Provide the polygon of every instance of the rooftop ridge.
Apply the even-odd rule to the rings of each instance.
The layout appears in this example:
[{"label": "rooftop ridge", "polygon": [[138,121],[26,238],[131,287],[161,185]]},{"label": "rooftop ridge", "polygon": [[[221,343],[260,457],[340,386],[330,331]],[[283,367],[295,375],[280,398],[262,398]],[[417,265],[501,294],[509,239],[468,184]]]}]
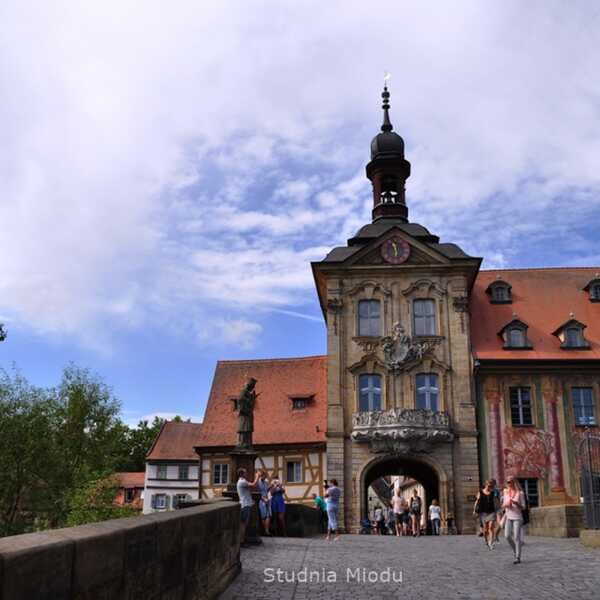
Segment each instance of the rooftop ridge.
[{"label": "rooftop ridge", "polygon": [[506,268],[484,269],[479,270],[481,273],[496,272],[519,271],[540,271],[563,270],[571,271],[582,270],[580,271],[589,270],[600,270],[600,266],[585,266],[571,267],[558,266],[554,267],[510,267]]},{"label": "rooftop ridge", "polygon": [[217,364],[239,364],[254,363],[252,364],[261,363],[284,362],[294,362],[306,360],[325,359],[327,358],[327,355],[309,355],[311,356],[292,357],[274,358],[254,359],[220,360],[217,361]]}]

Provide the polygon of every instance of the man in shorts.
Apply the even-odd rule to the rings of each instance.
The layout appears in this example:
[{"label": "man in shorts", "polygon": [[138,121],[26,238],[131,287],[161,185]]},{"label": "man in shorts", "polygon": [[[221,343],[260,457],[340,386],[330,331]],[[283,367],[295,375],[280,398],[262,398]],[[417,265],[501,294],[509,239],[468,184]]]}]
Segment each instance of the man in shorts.
[{"label": "man in shorts", "polygon": [[252,496],[251,488],[256,487],[260,477],[260,471],[257,472],[254,481],[250,482],[246,479],[247,473],[245,469],[241,468],[238,472],[237,492],[241,506],[241,527],[240,531],[241,537],[241,547],[247,547],[246,534],[247,526],[250,520],[251,514],[254,504]]}]

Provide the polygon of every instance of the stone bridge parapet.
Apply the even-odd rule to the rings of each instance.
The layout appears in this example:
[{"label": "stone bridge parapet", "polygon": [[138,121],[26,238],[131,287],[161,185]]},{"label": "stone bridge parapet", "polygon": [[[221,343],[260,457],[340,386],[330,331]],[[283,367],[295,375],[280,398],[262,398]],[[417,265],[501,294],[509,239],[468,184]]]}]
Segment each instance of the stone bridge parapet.
[{"label": "stone bridge parapet", "polygon": [[110,598],[191,598],[199,600],[216,598],[238,574],[241,568],[239,542],[240,516],[239,504],[225,499],[182,510],[108,521],[71,528],[7,537],[0,540],[0,600],[104,600]]}]

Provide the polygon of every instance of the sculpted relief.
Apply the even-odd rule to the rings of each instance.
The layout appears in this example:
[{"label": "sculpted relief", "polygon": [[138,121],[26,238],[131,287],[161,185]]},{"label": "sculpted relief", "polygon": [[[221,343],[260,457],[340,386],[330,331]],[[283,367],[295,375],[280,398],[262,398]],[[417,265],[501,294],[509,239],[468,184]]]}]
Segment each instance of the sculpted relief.
[{"label": "sculpted relief", "polygon": [[405,368],[409,364],[421,361],[425,355],[431,352],[434,348],[438,341],[434,341],[418,342],[413,338],[407,334],[403,326],[399,323],[395,323],[393,329],[392,335],[382,338],[381,343],[384,355],[384,361],[387,368],[390,372],[397,373]]}]

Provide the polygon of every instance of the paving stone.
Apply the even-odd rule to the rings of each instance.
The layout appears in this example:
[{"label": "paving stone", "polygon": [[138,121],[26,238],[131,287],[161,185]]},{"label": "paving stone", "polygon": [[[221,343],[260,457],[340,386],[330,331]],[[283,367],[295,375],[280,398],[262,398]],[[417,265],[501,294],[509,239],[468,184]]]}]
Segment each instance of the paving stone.
[{"label": "paving stone", "polygon": [[[222,596],[221,600],[253,599],[276,600],[333,600],[392,599],[426,600],[443,598],[450,600],[500,600],[508,597],[514,600],[598,600],[600,596],[600,551],[583,547],[578,539],[527,537],[521,565],[512,565],[512,552],[504,539],[490,552],[481,539],[474,536],[448,536],[413,538],[378,536],[344,535],[341,540],[328,542],[321,538],[300,539],[280,538],[265,539],[263,545],[242,550],[242,573]],[[347,574],[348,567],[355,574],[356,569],[380,573],[389,567],[394,574],[402,573],[402,582],[358,582]],[[280,570],[289,577],[296,576],[295,582],[268,582],[264,569]],[[303,582],[296,580],[303,568],[319,572],[319,582]],[[335,583],[324,580],[323,572],[333,571],[337,577]]]}]

